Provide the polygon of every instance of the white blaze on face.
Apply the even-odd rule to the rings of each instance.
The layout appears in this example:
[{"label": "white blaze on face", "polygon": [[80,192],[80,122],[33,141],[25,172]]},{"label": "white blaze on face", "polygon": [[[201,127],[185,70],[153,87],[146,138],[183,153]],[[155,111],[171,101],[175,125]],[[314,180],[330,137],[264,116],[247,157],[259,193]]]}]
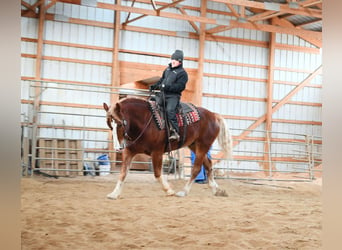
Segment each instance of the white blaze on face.
[{"label": "white blaze on face", "polygon": [[121,147],[120,145],[124,142],[119,142],[117,135],[117,124],[115,123],[113,123],[113,131],[115,131],[115,135],[113,132],[113,142],[114,148],[115,150],[119,150]]}]

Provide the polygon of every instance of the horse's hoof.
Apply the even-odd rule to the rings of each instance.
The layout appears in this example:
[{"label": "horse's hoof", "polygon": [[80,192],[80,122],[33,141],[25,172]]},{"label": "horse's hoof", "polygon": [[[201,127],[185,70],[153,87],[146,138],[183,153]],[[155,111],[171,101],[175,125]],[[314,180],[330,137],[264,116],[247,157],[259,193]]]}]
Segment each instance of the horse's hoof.
[{"label": "horse's hoof", "polygon": [[227,190],[221,189],[217,189],[216,194],[215,192],[215,196],[229,197],[228,196],[228,195],[226,191]]},{"label": "horse's hoof", "polygon": [[120,197],[112,194],[108,194],[107,197],[109,199],[116,200]]},{"label": "horse's hoof", "polygon": [[180,191],[176,193],[176,196],[179,197],[185,197],[186,195],[185,191]]},{"label": "horse's hoof", "polygon": [[167,192],[167,196],[174,196],[175,195],[175,191],[173,190],[168,190]]}]

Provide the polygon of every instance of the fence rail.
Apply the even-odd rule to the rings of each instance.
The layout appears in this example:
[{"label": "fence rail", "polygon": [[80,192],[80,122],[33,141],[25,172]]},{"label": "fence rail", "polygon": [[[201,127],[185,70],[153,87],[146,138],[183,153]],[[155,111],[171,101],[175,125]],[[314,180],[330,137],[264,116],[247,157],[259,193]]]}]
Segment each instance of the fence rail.
[{"label": "fence rail", "polygon": [[[104,100],[109,102],[111,95],[125,94],[141,96],[147,96],[147,92],[102,86],[90,86],[85,84],[83,90],[76,88],[74,84],[36,81],[23,81],[24,88],[22,99],[21,123],[22,127],[22,161],[23,175],[31,175],[35,172],[42,171],[65,173],[75,173],[82,175],[87,172],[84,166],[91,165],[96,173],[101,173],[102,169],[97,168],[103,163],[97,157],[104,154],[109,155],[110,173],[117,173],[122,163],[121,154],[114,149],[114,141],[105,123],[105,112],[99,108]],[[272,131],[256,130],[250,131],[258,136],[238,139],[238,135],[245,131],[237,128],[231,128],[234,140],[239,142],[233,149],[233,159],[229,160],[216,157],[220,151],[219,146],[214,143],[211,152],[214,165],[215,178],[239,179],[288,180],[311,181],[322,174],[321,144],[323,138],[311,134],[289,133]],[[99,100],[98,106],[91,104],[92,109],[86,104],[80,104],[76,107],[64,107],[60,104],[49,103],[37,108],[34,104],[36,88],[40,88],[39,97],[48,99],[51,92],[61,90],[101,94],[103,99]],[[179,178],[186,178],[190,176],[191,167],[190,150],[183,149],[170,155],[177,160],[177,165],[165,155],[164,166],[168,173],[177,173]],[[150,158],[146,157],[132,162],[134,166],[146,166],[138,172],[152,173],[152,164]],[[264,151],[266,143],[269,151]],[[77,143],[73,146],[67,145],[69,143]]]}]

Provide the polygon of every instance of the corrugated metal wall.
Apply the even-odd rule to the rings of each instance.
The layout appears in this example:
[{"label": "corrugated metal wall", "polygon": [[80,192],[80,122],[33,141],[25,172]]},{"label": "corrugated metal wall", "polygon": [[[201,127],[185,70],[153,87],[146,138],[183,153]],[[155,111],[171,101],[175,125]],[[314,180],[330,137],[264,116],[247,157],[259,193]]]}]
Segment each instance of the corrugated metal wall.
[{"label": "corrugated metal wall", "polygon": [[[210,110],[224,115],[235,137],[237,137],[260,117],[266,113],[267,77],[269,62],[268,33],[260,31],[243,29],[233,29],[221,32],[215,35],[233,39],[229,42],[207,40],[205,43],[203,89],[202,105]],[[54,20],[45,20],[43,59],[41,77],[53,81],[67,81],[73,83],[83,83],[111,85],[113,36],[114,30],[110,25],[114,19],[114,11],[86,6],[58,2],[48,10],[48,14],[54,14]],[[131,23],[136,27],[175,31],[182,35],[178,37],[127,30],[121,30],[119,61],[142,63],[152,65],[167,65],[168,59],[163,57],[142,55],[133,51],[162,54],[170,54],[177,48],[184,49],[185,57],[198,58],[199,41],[186,36],[188,32],[195,32],[188,21],[149,16]],[[273,92],[273,99],[275,103],[282,99],[318,67],[321,65],[321,56],[310,43],[291,35],[277,34],[275,56]],[[293,132],[321,136],[321,92],[322,78],[320,74],[308,85],[291,98],[291,102],[286,104],[273,114],[272,130],[278,132]],[[42,90],[41,102],[70,104],[61,106],[42,104],[41,111],[47,112],[76,113],[94,115],[103,115],[103,110],[99,108],[103,102],[110,102],[109,94],[103,93],[104,87],[85,87],[80,85],[71,87],[75,90],[51,89]],[[28,86],[30,82],[24,79],[35,78],[35,56],[37,49],[38,19],[22,17],[22,75],[23,81],[22,100],[32,100],[32,90]],[[80,126],[80,121],[86,127],[105,128],[103,120],[95,117],[73,117],[69,115],[54,116],[49,113],[40,113],[40,122],[46,124]],[[103,130],[98,132],[90,130],[85,133],[75,130],[61,130],[42,128],[38,134],[42,137],[95,138],[104,139],[108,136]],[[264,143],[250,142],[240,142],[234,149],[238,155],[240,151],[253,151],[264,152]],[[263,122],[249,137],[265,137],[265,127]],[[184,64],[186,68],[197,69],[197,61],[186,60]],[[229,17],[208,12],[208,17],[229,21]],[[71,18],[87,21],[97,21],[93,25],[72,23]],[[22,104],[22,113],[27,117],[31,111],[29,105]],[[210,2],[208,8],[220,10],[222,4]],[[184,5],[199,7],[199,1],[184,1]],[[84,147],[106,147],[105,143],[90,145],[85,143]],[[121,22],[126,20],[128,13],[121,13]],[[148,4],[136,2],[134,7],[143,7]],[[193,15],[199,15],[199,11],[187,10]],[[282,150],[280,146],[272,149],[275,153]],[[59,88],[64,86],[60,83],[50,86]],[[287,138],[287,135],[274,135],[273,137]],[[131,2],[122,1],[125,5],[130,6]],[[114,1],[97,1],[111,4]],[[140,16],[132,13],[130,18]],[[169,10],[177,13],[175,7]],[[77,108],[71,104],[78,104]],[[259,167],[257,162],[255,168]]]}]

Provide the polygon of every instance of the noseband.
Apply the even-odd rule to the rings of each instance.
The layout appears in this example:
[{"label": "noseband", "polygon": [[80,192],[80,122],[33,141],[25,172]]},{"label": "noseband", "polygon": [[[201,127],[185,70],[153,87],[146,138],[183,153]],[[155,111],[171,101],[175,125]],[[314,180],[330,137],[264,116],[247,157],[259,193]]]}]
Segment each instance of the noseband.
[{"label": "noseband", "polygon": [[[151,116],[140,133],[134,140],[129,136],[128,131],[128,126],[127,128],[128,123],[126,119],[122,118],[124,119],[118,121],[118,120],[112,118],[110,119],[114,120],[117,125],[117,127],[123,127],[124,133],[123,132],[124,142],[124,148],[132,145],[136,143],[141,137],[145,132],[147,128],[151,122],[153,117],[152,113]],[[127,142],[128,140],[128,144]]]}]

